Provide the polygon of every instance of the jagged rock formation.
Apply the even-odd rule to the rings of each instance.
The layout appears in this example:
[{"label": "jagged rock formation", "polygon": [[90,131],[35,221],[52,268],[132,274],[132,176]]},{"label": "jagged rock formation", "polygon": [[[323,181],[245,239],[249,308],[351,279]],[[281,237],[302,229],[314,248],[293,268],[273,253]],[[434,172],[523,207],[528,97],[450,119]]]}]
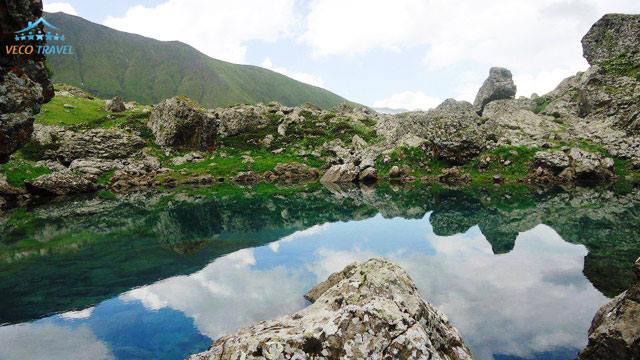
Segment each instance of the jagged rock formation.
[{"label": "jagged rock formation", "polygon": [[[33,130],[34,115],[40,111],[40,104],[49,100],[53,95],[53,88],[48,78],[44,63],[44,56],[35,55],[3,55],[0,59],[0,164],[8,161],[10,155],[25,144],[29,139]],[[8,2],[0,7],[0,43],[4,46],[13,42],[14,32],[25,27],[28,22],[36,19],[42,15],[42,2],[38,0],[21,0]]]},{"label": "jagged rock formation", "polygon": [[189,101],[185,98],[175,97],[166,100],[156,105],[151,113],[147,124],[154,134],[156,142],[160,146],[178,149],[203,150],[211,149],[214,146],[217,132],[217,122],[215,118]]},{"label": "jagged rock formation", "polygon": [[264,321],[236,333],[216,340],[209,351],[192,356],[190,360],[221,359],[300,359],[304,358],[331,359],[397,358],[408,359],[471,359],[471,355],[457,331],[440,312],[424,301],[410,278],[400,267],[386,260],[375,258],[360,264],[351,264],[340,272],[332,274],[325,282],[321,283],[304,296],[314,304],[296,313],[276,320]]},{"label": "jagged rock formation", "polygon": [[636,65],[640,64],[640,44],[637,42],[640,37],[640,15],[616,14],[607,14],[596,22],[582,39],[583,53],[590,65],[604,65],[613,61],[632,63]]},{"label": "jagged rock formation", "polygon": [[628,360],[640,359],[640,257],[635,261],[634,270],[636,281],[630,288],[600,308],[596,314],[589,330],[589,342],[586,348],[580,353],[578,360],[594,360],[605,359]]},{"label": "jagged rock formation", "polygon": [[598,154],[576,148],[572,148],[565,151],[541,151],[536,153],[532,168],[532,178],[534,181],[551,182],[573,182],[584,184],[603,182],[610,180],[615,177],[614,161],[610,158],[604,157]]},{"label": "jagged rock formation", "polygon": [[474,101],[474,107],[479,114],[482,114],[485,106],[492,101],[506,99],[514,99],[517,89],[513,81],[511,72],[507,69],[499,67],[492,67],[489,72],[489,77],[486,79],[478,92]]}]

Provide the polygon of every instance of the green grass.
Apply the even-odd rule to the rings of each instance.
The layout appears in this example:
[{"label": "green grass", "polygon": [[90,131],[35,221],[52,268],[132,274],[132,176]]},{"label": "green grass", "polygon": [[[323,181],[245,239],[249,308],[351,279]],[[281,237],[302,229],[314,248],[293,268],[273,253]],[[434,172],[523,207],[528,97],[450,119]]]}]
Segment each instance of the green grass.
[{"label": "green grass", "polygon": [[640,82],[640,66],[636,64],[626,55],[622,54],[615,58],[604,61],[600,65],[606,73],[613,75],[620,76],[626,76],[634,78]]},{"label": "green grass", "polygon": [[535,106],[535,107],[533,111],[534,113],[538,114],[546,110],[551,101],[548,98],[544,97],[539,97],[534,100]]},{"label": "green grass", "polygon": [[[111,113],[104,110],[105,101],[100,99],[90,99],[78,97],[63,97],[59,96],[54,98],[48,103],[43,105],[41,111],[36,117],[36,123],[47,125],[53,125],[62,126],[73,129],[108,128],[117,127],[143,131],[146,127],[144,123],[148,117],[148,113],[143,113],[143,106],[137,106],[133,109],[118,113]],[[69,104],[72,108],[64,107]]]},{"label": "green grass", "polygon": [[24,159],[18,154],[14,154],[10,160],[10,161],[4,164],[0,165],[0,173],[5,175],[9,184],[16,187],[23,187],[25,181],[34,179],[42,175],[48,174],[52,172],[48,167],[36,166],[34,162]]}]

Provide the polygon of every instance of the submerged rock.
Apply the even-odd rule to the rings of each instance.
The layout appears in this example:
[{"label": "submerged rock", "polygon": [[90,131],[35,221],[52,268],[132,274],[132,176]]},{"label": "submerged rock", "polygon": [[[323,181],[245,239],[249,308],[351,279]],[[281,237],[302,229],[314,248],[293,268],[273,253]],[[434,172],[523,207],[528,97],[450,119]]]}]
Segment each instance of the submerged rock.
[{"label": "submerged rock", "polygon": [[513,81],[511,72],[507,69],[499,67],[492,67],[489,72],[489,77],[484,82],[477,94],[474,102],[474,106],[477,112],[481,114],[487,104],[495,100],[508,99],[512,99],[515,97],[517,88]]},{"label": "submerged rock", "polygon": [[640,15],[618,14],[606,14],[594,24],[582,40],[583,52],[585,57],[590,65],[601,65],[607,62],[614,61],[620,61],[635,65],[640,67]]},{"label": "submerged rock", "polygon": [[457,331],[448,321],[444,315],[423,300],[413,282],[400,267],[384,259],[374,258],[360,264],[351,264],[341,271],[332,275],[304,296],[314,304],[296,313],[276,320],[265,321],[216,340],[211,349],[203,353],[192,356],[190,360],[221,359],[338,359],[392,358],[409,359],[471,359],[471,355]]},{"label": "submerged rock", "polygon": [[593,319],[589,332],[589,342],[587,346],[579,355],[578,360],[596,360],[605,359],[628,360],[640,359],[640,257],[634,264],[635,283],[627,290],[600,308]]},{"label": "submerged rock", "polygon": [[173,97],[155,105],[150,115],[147,125],[153,133],[157,144],[161,146],[176,149],[199,150],[208,150],[214,146],[217,135],[218,122],[215,118],[197,106],[186,98],[178,97]]}]

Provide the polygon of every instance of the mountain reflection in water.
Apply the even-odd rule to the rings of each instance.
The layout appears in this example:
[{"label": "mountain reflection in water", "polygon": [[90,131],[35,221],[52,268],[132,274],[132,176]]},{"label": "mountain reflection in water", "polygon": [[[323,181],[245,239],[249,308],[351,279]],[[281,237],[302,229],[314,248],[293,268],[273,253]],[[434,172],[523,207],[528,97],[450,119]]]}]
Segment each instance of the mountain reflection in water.
[{"label": "mountain reflection in water", "polygon": [[620,194],[599,190],[563,191],[509,198],[488,194],[424,188],[324,188],[313,186],[303,192],[284,192],[280,195],[252,193],[216,197],[197,195],[141,195],[119,200],[81,199],[38,207],[29,212],[15,210],[0,220],[0,324],[0,358],[104,358],[137,359],[153,358],[178,359],[207,348],[212,339],[245,325],[298,310],[307,305],[301,294],[350,262],[385,255],[407,270],[426,299],[448,315],[478,359],[536,358],[572,359],[586,341],[587,329],[597,308],[626,287],[631,279],[630,265],[640,252],[640,192]]}]

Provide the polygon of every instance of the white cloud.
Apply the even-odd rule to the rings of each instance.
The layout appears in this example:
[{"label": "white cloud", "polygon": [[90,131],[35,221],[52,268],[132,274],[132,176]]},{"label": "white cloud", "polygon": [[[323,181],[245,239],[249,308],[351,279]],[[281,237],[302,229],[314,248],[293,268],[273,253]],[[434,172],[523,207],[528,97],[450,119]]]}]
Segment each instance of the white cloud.
[{"label": "white cloud", "polygon": [[378,108],[404,109],[409,110],[426,110],[438,106],[442,101],[438,98],[429,96],[420,91],[405,91],[400,93],[394,94],[387,98],[380,100],[374,102],[373,107]]},{"label": "white cloud", "polygon": [[52,324],[20,324],[0,327],[0,358],[4,360],[21,360],[25,359],[36,360],[58,359],[77,360],[89,359],[104,360],[110,360],[115,358],[106,344],[98,339],[88,327],[82,326],[75,328],[68,328]]},{"label": "white cloud", "polygon": [[63,12],[71,15],[75,15],[77,16],[78,14],[74,7],[69,3],[63,2],[51,2],[45,1],[43,7],[43,11],[52,13],[59,12]]},{"label": "white cloud", "polygon": [[138,5],[130,8],[123,17],[108,17],[103,21],[104,25],[120,30],[135,33],[165,41],[174,40],[182,41],[215,58],[238,63],[245,62],[248,43],[255,40],[274,41],[289,34],[296,21],[294,10],[294,0],[275,0],[271,1],[249,0],[168,0],[156,6],[148,7]]},{"label": "white cloud", "polygon": [[323,80],[319,77],[315,75],[303,72],[291,71],[283,67],[275,66],[272,62],[270,58],[266,58],[261,64],[261,66],[272,71],[277,72],[294,79],[308,84],[320,87],[324,86]]},{"label": "white cloud", "polygon": [[491,66],[504,66],[510,68],[517,77],[528,81],[520,86],[522,96],[535,91],[540,93],[554,87],[560,79],[587,67],[586,61],[582,57],[581,38],[598,18],[608,12],[640,12],[640,2],[624,0],[543,0],[539,1],[513,0],[480,1],[476,0],[447,1],[441,0],[399,0],[391,2],[383,0],[314,0],[309,7],[304,34],[299,39],[310,47],[315,56],[350,55],[364,54],[375,49],[403,50],[418,46],[425,48],[424,61],[427,70],[434,72],[455,67],[466,68],[487,68]]}]

